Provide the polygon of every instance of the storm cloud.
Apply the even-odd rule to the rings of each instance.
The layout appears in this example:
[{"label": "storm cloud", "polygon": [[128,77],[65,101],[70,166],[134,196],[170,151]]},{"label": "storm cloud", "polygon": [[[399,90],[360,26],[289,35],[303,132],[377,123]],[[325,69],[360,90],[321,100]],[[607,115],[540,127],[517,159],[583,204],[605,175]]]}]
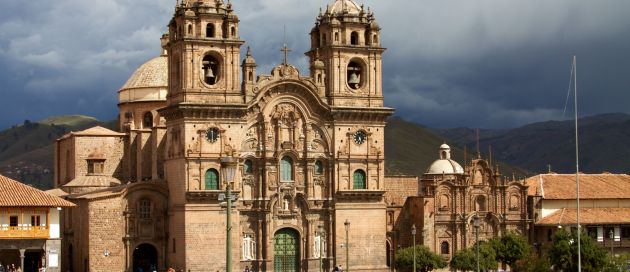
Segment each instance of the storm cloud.
[{"label": "storm cloud", "polygon": [[[580,113],[584,115],[608,112],[630,112],[629,102],[630,22],[630,1],[548,0],[509,1],[379,0],[356,1],[373,10],[382,29],[382,44],[389,49],[384,56],[384,88],[386,105],[397,109],[397,116],[433,127],[512,127],[531,122],[561,118],[569,79],[571,57],[578,55],[578,90],[580,97]],[[106,120],[116,117],[117,91],[136,68],[147,60],[159,54],[159,38],[165,31],[174,9],[175,0],[106,0],[86,1],[78,0],[32,1],[4,0],[0,15],[0,129],[27,119],[36,120],[52,115],[83,114]],[[310,43],[308,34],[320,9],[325,7],[329,0],[231,0],[240,20],[240,35],[251,48],[259,66],[259,73],[267,73],[282,60],[280,48],[285,41],[292,50],[289,61],[298,66],[303,74],[308,74],[305,53]]]}]

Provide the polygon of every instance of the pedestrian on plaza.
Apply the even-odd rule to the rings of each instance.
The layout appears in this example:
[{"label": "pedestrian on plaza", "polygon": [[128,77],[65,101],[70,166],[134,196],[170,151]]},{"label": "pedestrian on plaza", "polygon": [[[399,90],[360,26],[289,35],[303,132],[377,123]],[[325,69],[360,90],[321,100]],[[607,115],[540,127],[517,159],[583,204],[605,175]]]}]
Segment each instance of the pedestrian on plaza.
[{"label": "pedestrian on plaza", "polygon": [[246,266],[246,267],[243,272],[251,272],[250,268],[248,267],[250,266]]}]

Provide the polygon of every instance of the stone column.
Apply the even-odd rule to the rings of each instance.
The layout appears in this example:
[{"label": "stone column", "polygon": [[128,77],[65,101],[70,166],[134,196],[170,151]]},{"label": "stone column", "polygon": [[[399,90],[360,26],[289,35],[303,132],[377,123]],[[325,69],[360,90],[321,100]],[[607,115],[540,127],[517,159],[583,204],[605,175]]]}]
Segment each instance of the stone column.
[{"label": "stone column", "polygon": [[25,253],[25,249],[19,249],[20,255],[20,270],[23,271],[24,271],[24,263]]}]

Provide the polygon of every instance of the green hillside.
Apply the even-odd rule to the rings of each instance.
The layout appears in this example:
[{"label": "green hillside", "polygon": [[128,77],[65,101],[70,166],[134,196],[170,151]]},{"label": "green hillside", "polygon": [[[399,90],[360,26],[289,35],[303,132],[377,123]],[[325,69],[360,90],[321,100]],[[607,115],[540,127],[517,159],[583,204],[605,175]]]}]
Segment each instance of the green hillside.
[{"label": "green hillside", "polygon": [[103,123],[92,117],[77,115],[70,116],[61,116],[51,117],[38,122],[24,121],[22,125],[17,125],[0,132],[0,173],[34,186],[41,189],[47,189],[52,186],[53,176],[54,146],[53,144],[55,140],[72,131],[78,131],[98,125],[109,127],[115,126],[115,122]]},{"label": "green hillside", "polygon": [[[393,118],[388,121],[385,131],[385,146],[386,168],[386,174],[391,175],[397,175],[399,174],[421,176],[425,172],[432,162],[439,158],[438,147],[445,142],[451,146],[452,152],[452,158],[463,165],[464,159],[464,150],[462,146],[450,142],[443,137],[420,125],[405,121],[399,118]],[[498,162],[502,174],[508,176],[512,176],[513,172],[518,177],[525,177],[529,172],[525,170],[514,167],[502,162]],[[469,162],[472,157],[469,146],[467,158]],[[482,154],[483,158],[487,158],[486,154]]]},{"label": "green hillside", "polygon": [[82,115],[68,115],[64,116],[55,116],[47,118],[37,122],[41,124],[52,125],[64,125],[77,128],[80,127],[89,127],[94,125],[100,123],[100,121],[93,117]]}]

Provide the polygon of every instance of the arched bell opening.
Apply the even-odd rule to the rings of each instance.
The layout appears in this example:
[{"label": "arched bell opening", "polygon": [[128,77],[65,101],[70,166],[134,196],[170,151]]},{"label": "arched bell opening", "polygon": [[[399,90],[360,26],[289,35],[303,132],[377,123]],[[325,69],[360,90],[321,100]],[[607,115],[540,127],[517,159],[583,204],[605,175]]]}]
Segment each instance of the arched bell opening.
[{"label": "arched bell opening", "polygon": [[152,245],[144,243],[138,246],[134,249],[133,254],[133,271],[157,271],[157,249]]},{"label": "arched bell opening", "polygon": [[356,90],[361,88],[363,85],[363,71],[364,71],[363,67],[358,61],[354,60],[353,60],[348,64],[347,71],[347,83],[349,87]]},{"label": "arched bell opening", "polygon": [[149,129],[153,127],[153,114],[149,111],[143,115],[143,128],[145,129]]},{"label": "arched bell opening", "polygon": [[215,85],[219,81],[220,71],[220,61],[214,56],[209,54],[203,57],[202,64],[202,74],[203,80],[206,84],[211,85]]},{"label": "arched bell opening", "polygon": [[210,38],[214,38],[215,36],[215,28],[214,24],[210,23],[209,22],[206,26],[206,37]]},{"label": "arched bell opening", "polygon": [[359,36],[358,32],[354,31],[351,34],[351,40],[350,38],[351,44],[352,45],[358,45],[359,43]]}]

